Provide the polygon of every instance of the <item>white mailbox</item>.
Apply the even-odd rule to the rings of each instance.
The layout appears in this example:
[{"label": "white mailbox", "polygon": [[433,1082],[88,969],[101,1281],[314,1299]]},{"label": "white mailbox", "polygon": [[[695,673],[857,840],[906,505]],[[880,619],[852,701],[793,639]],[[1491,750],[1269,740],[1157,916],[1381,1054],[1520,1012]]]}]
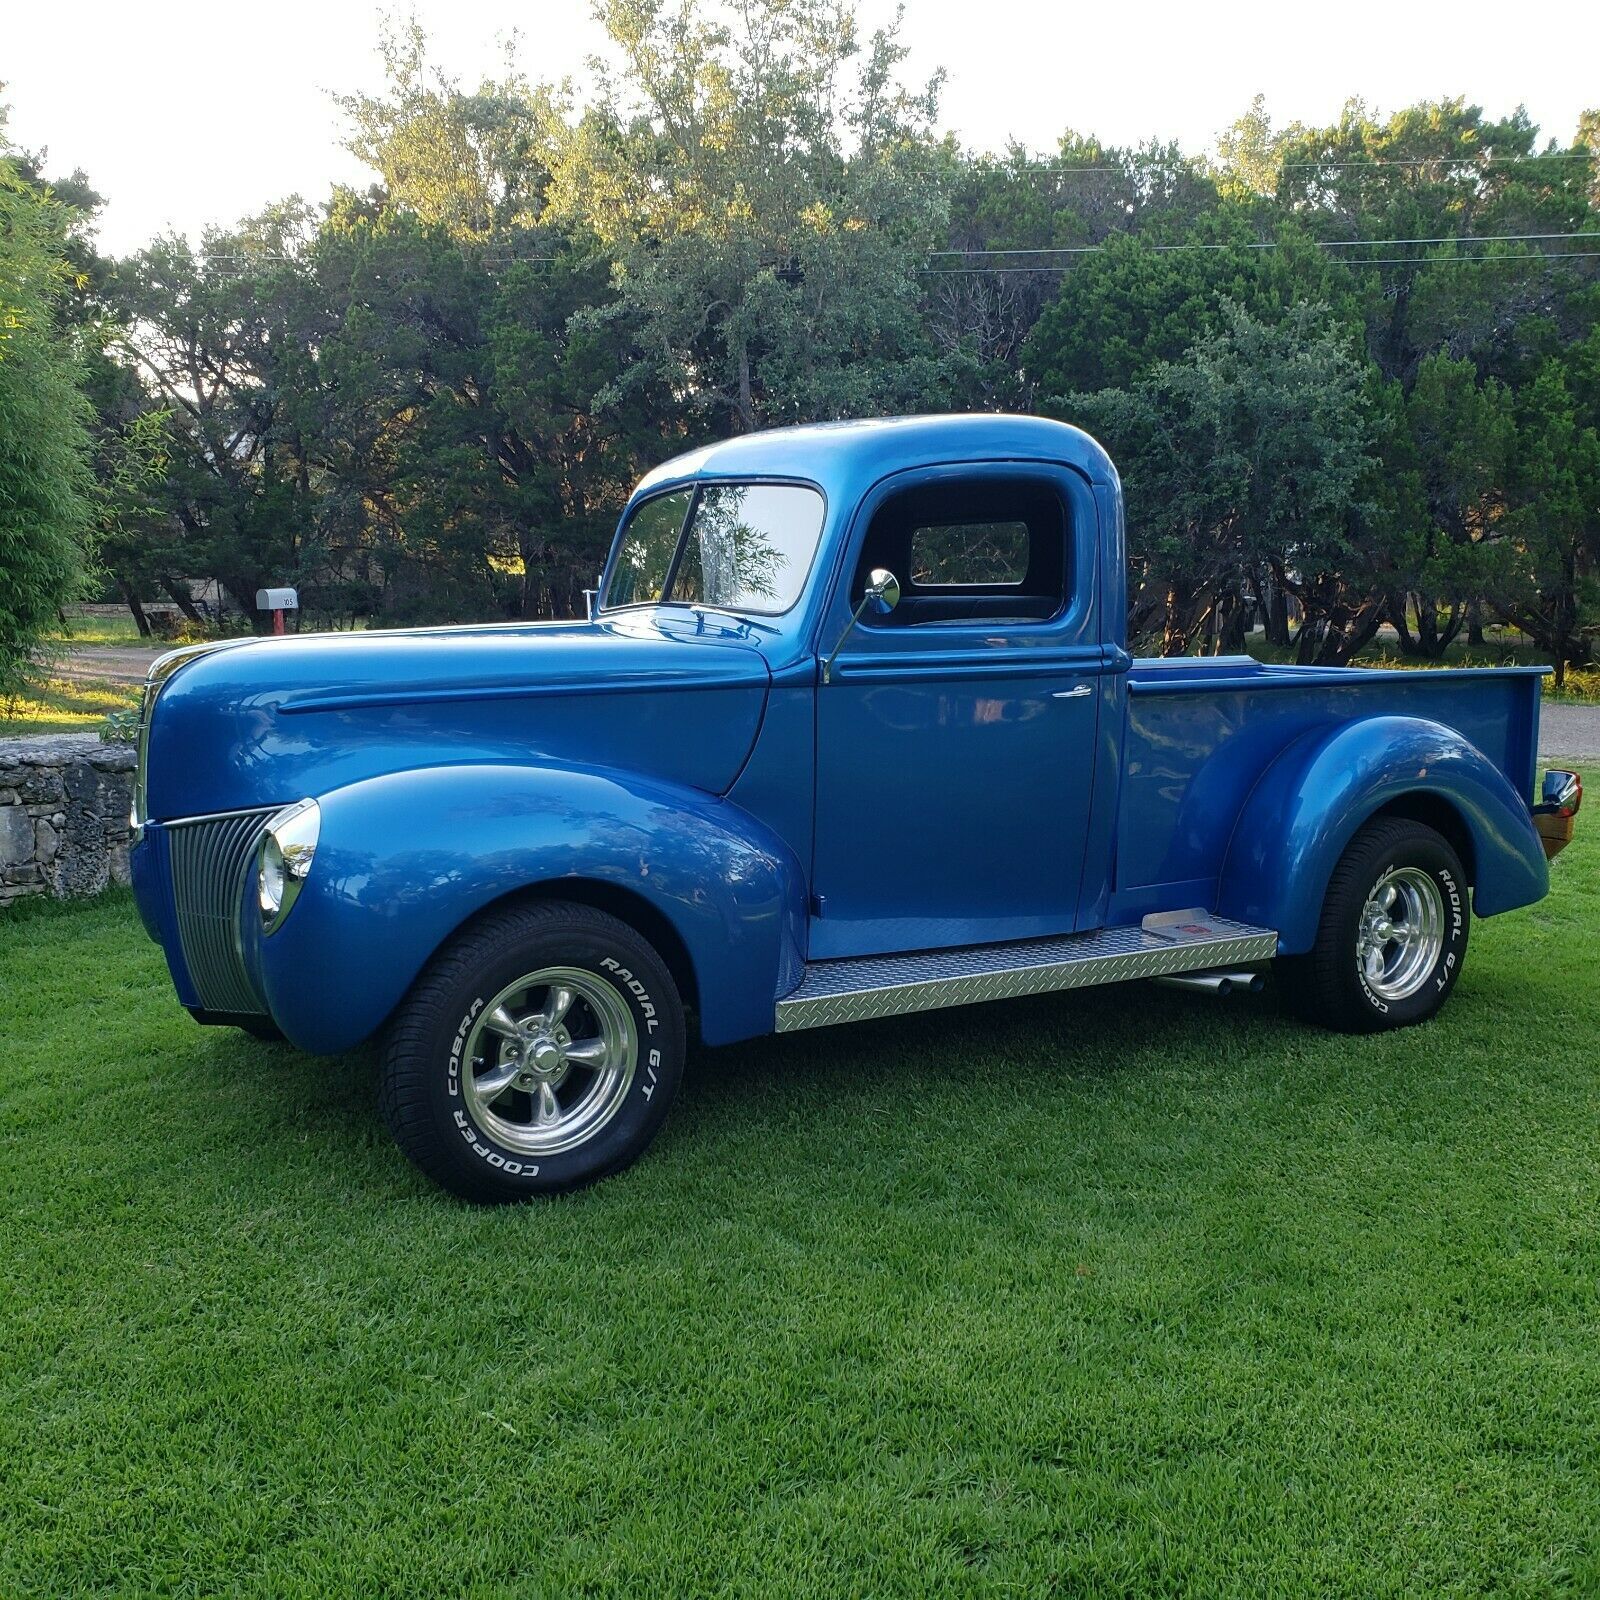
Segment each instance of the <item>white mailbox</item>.
[{"label": "white mailbox", "polygon": [[298,598],[296,589],[289,587],[258,589],[256,596],[256,607],[261,612],[292,610],[298,610]]}]

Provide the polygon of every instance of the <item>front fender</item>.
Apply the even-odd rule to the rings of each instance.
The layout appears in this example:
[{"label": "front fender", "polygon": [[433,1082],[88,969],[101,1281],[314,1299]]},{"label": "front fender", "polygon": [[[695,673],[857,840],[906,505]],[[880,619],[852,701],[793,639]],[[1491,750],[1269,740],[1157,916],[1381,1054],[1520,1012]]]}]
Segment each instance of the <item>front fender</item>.
[{"label": "front fender", "polygon": [[1311,731],[1289,744],[1265,771],[1244,806],[1230,844],[1219,887],[1218,911],[1231,918],[1277,930],[1283,954],[1304,953],[1313,944],[1331,871],[1356,831],[1380,809],[1405,797],[1421,795],[1450,806],[1472,839],[1475,910],[1487,916],[1538,900],[1548,891],[1548,869],[1528,806],[1497,767],[1455,730],[1427,719],[1384,715]]},{"label": "front fender", "polygon": [[697,973],[702,1037],[714,1045],[771,1031],[775,997],[798,981],[803,959],[805,904],[801,868],[786,845],[739,808],[691,789],[625,774],[577,768],[477,765],[434,768],[377,777],[319,796],[323,824],[312,870],[291,913],[271,936],[256,935],[246,953],[275,1021],[295,1045],[316,1052],[338,1052],[363,1041],[382,1024],[444,939],[480,909],[519,889],[579,878],[625,889],[649,902],[679,934]]}]

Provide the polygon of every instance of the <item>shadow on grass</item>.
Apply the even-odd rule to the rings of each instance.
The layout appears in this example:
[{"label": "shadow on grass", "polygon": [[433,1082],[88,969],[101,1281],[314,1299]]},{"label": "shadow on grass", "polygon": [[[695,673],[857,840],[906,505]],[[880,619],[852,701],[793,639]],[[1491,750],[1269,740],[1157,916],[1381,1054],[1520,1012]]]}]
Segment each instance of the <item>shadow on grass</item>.
[{"label": "shadow on grass", "polygon": [[[1125,1072],[1144,1070],[1151,1061],[1201,1052],[1212,1059],[1265,1048],[1299,1029],[1281,1017],[1271,993],[1215,1000],[1164,993],[1147,985],[1122,985],[1091,992],[1045,995],[766,1038],[722,1048],[691,1047],[685,1079],[658,1149],[673,1163],[692,1163],[707,1150],[781,1124],[786,1138],[823,1142],[838,1138],[840,1111],[870,1116],[887,1094],[901,1101],[959,1099],[984,1074],[1003,1076],[1013,1094],[1048,1105],[1070,1084],[1094,1094]],[[379,1046],[375,1043],[336,1057],[316,1057],[227,1028],[201,1028],[181,1018],[160,1047],[208,1110],[222,1154],[248,1144],[316,1189],[374,1194],[437,1193],[394,1150],[378,1109]],[[948,1137],[962,1140],[961,1120],[954,1118]]]},{"label": "shadow on grass", "polygon": [[1119,1071],[1130,1061],[1164,1053],[1189,1054],[1199,1036],[1232,1036],[1260,1046],[1274,1033],[1292,1034],[1302,1027],[1285,1014],[1274,991],[1216,999],[1185,996],[1140,983],[998,1001],[770,1037],[721,1048],[699,1047],[691,1052],[684,1094],[730,1098],[769,1093],[776,1082],[806,1076],[827,1081],[872,1082],[915,1070],[930,1085],[964,1082],[986,1064],[1002,1063],[1012,1076],[1093,1083]]}]

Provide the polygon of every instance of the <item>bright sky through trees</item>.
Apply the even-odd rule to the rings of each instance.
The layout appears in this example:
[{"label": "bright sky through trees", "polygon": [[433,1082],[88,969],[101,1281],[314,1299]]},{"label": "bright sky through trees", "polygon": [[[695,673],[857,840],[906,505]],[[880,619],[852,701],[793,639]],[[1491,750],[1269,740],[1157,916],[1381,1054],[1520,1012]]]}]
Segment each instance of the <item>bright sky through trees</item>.
[{"label": "bright sky through trees", "polygon": [[[1596,99],[1594,64],[1600,57],[1600,7],[1591,0],[1551,0],[1534,27],[1496,3],[1358,0],[1330,11],[1271,0],[1086,5],[1043,0],[908,0],[904,32],[914,76],[947,69],[941,121],[975,148],[998,148],[1010,137],[1046,150],[1068,126],[1123,144],[1159,135],[1200,151],[1261,92],[1275,122],[1331,123],[1352,91],[1383,112],[1423,99],[1462,94],[1499,117],[1523,102],[1546,137],[1570,140],[1580,111]],[[320,202],[331,180],[364,181],[358,165],[339,146],[340,122],[328,92],[369,89],[378,83],[377,8],[367,0],[279,0],[268,13],[209,0],[82,0],[70,9],[12,1],[0,63],[13,140],[24,148],[48,147],[53,174],[81,166],[110,201],[101,230],[102,249],[124,253],[163,228],[225,224],[295,190]],[[522,35],[519,62],[531,78],[584,77],[584,61],[602,42],[582,0],[416,0],[438,61],[470,84],[499,67],[498,39],[514,28]],[[891,18],[892,0],[863,0],[860,21],[869,28]]]}]

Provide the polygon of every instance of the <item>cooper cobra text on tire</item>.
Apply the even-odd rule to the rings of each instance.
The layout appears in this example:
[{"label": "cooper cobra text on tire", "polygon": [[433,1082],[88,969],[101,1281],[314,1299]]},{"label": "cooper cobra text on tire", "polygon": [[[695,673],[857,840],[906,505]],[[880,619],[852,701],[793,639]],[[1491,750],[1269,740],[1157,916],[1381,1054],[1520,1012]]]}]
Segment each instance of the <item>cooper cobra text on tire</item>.
[{"label": "cooper cobra text on tire", "polygon": [[382,1064],[381,1099],[385,1119],[402,1150],[431,1178],[464,1198],[486,1202],[515,1200],[579,1187],[627,1166],[641,1154],[661,1126],[683,1070],[684,1028],[681,1001],[669,972],[649,943],[623,921],[588,906],[555,902],[528,904],[492,913],[468,928],[439,952],[391,1023]]},{"label": "cooper cobra text on tire", "polygon": [[1374,1032],[1423,1022],[1438,1012],[1460,976],[1472,920],[1467,881],[1459,858],[1443,835],[1424,825],[1404,819],[1378,819],[1354,836],[1329,879],[1315,946],[1308,954],[1283,963],[1295,1003],[1309,1017],[1341,1032]]}]

